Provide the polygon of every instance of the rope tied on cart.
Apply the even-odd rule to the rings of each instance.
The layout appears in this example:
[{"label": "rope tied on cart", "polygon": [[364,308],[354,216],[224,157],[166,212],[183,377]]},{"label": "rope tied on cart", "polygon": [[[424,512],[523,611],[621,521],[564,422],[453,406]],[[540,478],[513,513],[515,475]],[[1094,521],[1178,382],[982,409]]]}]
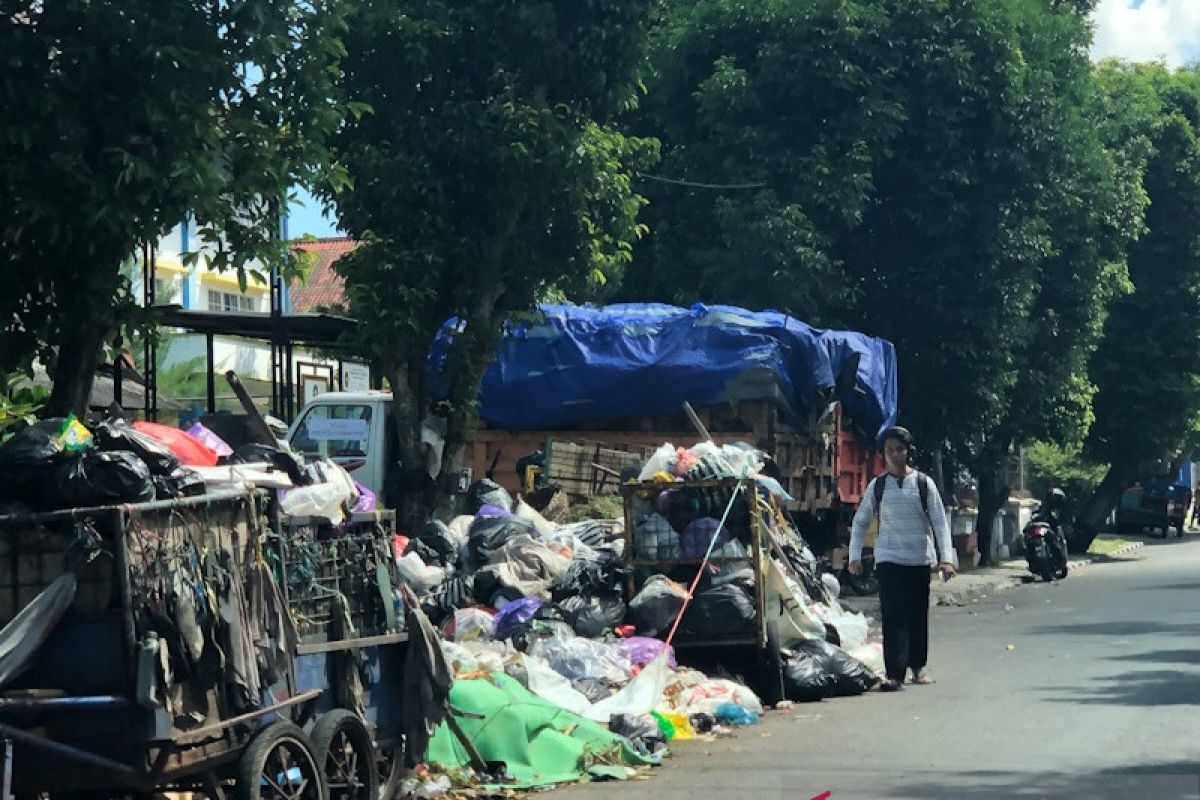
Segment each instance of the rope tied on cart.
[{"label": "rope tied on cart", "polygon": [[664,652],[668,651],[700,581],[702,577],[735,503],[745,485],[748,476],[744,473],[739,479],[732,492],[717,526],[708,544],[703,558],[687,590],[687,595],[675,619],[665,640]]}]

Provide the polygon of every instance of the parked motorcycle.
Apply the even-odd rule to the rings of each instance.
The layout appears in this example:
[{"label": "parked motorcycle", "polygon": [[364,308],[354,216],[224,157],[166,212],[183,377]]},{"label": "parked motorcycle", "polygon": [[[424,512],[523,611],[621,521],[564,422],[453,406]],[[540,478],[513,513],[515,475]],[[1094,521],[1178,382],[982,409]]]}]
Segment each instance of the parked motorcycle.
[{"label": "parked motorcycle", "polygon": [[1068,573],[1068,553],[1066,537],[1059,519],[1066,497],[1062,490],[1053,487],[1048,493],[1042,504],[1034,513],[1030,522],[1023,531],[1024,548],[1029,569],[1036,576],[1048,582],[1066,577]]}]

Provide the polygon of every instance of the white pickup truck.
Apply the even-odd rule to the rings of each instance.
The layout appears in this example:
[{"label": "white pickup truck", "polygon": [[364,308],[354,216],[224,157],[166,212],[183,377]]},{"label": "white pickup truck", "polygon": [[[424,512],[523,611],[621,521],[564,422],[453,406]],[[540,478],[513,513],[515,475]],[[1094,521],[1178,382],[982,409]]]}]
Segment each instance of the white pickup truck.
[{"label": "white pickup truck", "polygon": [[355,480],[382,498],[392,450],[394,424],[390,412],[392,397],[391,391],[373,390],[362,392],[331,392],[317,396],[305,406],[288,431],[287,440],[292,449],[307,456],[330,458],[347,470]]}]

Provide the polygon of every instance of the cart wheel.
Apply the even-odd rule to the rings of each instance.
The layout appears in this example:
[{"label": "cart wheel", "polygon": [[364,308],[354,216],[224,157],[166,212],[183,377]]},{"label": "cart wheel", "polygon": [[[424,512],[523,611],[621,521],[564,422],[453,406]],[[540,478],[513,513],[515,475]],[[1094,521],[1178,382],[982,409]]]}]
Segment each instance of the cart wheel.
[{"label": "cart wheel", "polygon": [[765,626],[766,640],[765,647],[760,653],[760,677],[758,690],[761,700],[766,707],[771,707],[785,698],[785,692],[783,682],[784,669],[777,623],[773,621],[768,621]]},{"label": "cart wheel", "polygon": [[375,800],[380,786],[371,736],[365,724],[357,714],[345,709],[337,709],[321,716],[311,732],[314,752],[324,771],[330,800]]},{"label": "cart wheel", "polygon": [[404,767],[403,760],[404,752],[402,742],[380,748],[377,752],[376,757],[377,773],[379,777],[380,792],[379,796],[380,800],[392,800],[399,797],[399,788],[403,778],[409,773]]},{"label": "cart wheel", "polygon": [[258,733],[243,752],[238,765],[235,797],[239,800],[329,800],[323,773],[314,754],[310,740],[300,728],[289,722],[280,721],[271,724]]}]

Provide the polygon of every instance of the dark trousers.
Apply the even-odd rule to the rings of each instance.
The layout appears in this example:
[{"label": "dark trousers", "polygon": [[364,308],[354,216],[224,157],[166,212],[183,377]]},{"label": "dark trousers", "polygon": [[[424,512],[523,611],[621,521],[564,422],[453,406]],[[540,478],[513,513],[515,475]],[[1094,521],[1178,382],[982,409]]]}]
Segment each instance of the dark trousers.
[{"label": "dark trousers", "polygon": [[930,570],[928,566],[908,566],[891,563],[881,563],[876,566],[881,606],[884,658],[887,677],[894,680],[903,681],[907,670],[919,671],[926,666],[928,653],[928,614],[930,595]]}]

